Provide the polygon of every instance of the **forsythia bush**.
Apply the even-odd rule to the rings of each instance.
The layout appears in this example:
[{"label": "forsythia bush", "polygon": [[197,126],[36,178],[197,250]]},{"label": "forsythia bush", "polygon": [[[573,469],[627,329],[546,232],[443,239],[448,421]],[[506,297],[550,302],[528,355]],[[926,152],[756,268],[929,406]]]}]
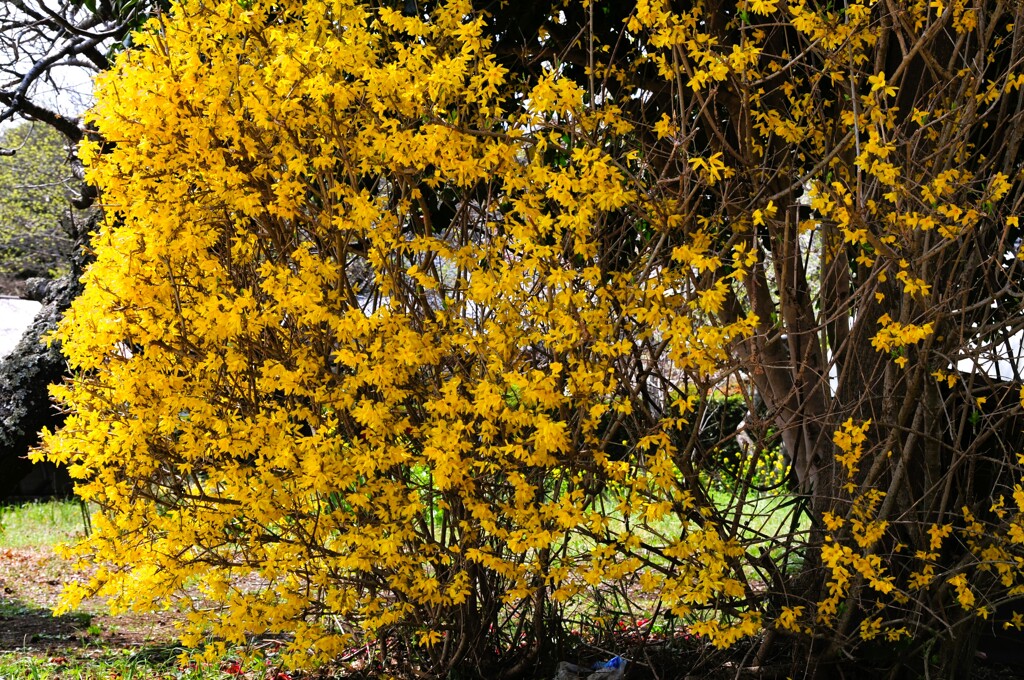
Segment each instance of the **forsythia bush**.
[{"label": "forsythia bush", "polygon": [[[86,292],[67,317],[60,338],[79,376],[58,392],[76,414],[50,446],[53,458],[71,462],[83,496],[107,509],[88,545],[107,561],[89,586],[127,606],[170,601],[193,583],[200,597],[226,605],[213,630],[232,641],[247,631],[295,632],[294,651],[329,658],[350,646],[355,636],[401,626],[430,648],[477,644],[489,627],[503,627],[543,589],[555,603],[643,567],[624,516],[701,515],[675,464],[670,422],[638,445],[647,461],[641,470],[603,453],[608,423],[631,411],[636,385],[615,366],[641,343],[706,376],[724,356],[721,340],[750,334],[753,317],[722,328],[698,320],[720,291],[692,287],[690,266],[711,269],[701,235],[682,241],[675,272],[637,260],[614,272],[602,259],[602,225],[613,211],[635,211],[654,231],[679,228],[679,217],[645,209],[628,169],[602,150],[605,140],[630,130],[612,105],[585,111],[581,89],[550,71],[524,91],[528,104],[512,109],[511,93],[523,88],[488,53],[480,18],[463,1],[443,5],[428,22],[350,2],[184,4],[138,37],[140,46],[100,81],[92,121],[116,149],[104,156],[95,143],[80,152],[108,210]],[[738,547],[712,526],[695,523],[662,546],[679,564],[667,577],[652,572],[648,584],[678,611],[745,594],[735,570]],[[707,617],[707,632],[731,638],[757,630],[756,610],[726,622]],[[452,206],[448,222],[433,224],[427,196]],[[573,140],[550,121],[579,114]],[[673,415],[686,414],[685,393],[669,393]]]},{"label": "forsythia bush", "polygon": [[[749,2],[731,17],[670,11],[666,3],[641,1],[610,37],[593,29],[575,44],[590,55],[583,71],[553,55],[521,73],[506,68],[485,14],[465,0],[442,1],[418,16],[354,0],[178,0],[169,14],[152,18],[97,86],[97,104],[88,116],[100,137],[79,150],[106,210],[86,288],[57,333],[75,373],[55,394],[72,412],[64,430],[46,437],[46,456],[70,464],[82,496],[103,508],[78,554],[100,564],[91,581],[68,592],[65,607],[96,591],[122,607],[184,606],[192,611],[187,641],[209,632],[229,642],[251,633],[291,633],[291,661],[328,660],[364,639],[405,640],[430,672],[536,653],[574,604],[629,581],[636,601],[671,614],[720,647],[767,629],[831,637],[839,647],[881,637],[902,641],[942,620],[989,612],[966,576],[984,572],[1002,579],[991,600],[1020,589],[1023,493],[1013,489],[1018,461],[999,466],[999,493],[1014,502],[984,520],[1006,539],[984,540],[975,507],[937,462],[948,450],[926,452],[929,490],[908,470],[922,426],[911,411],[953,373],[960,349],[979,345],[956,314],[980,304],[954,285],[972,265],[971,238],[990,222],[1007,235],[1015,227],[1020,168],[984,165],[967,142],[947,149],[941,136],[1017,95],[1019,78],[991,73],[969,112],[937,98],[901,101],[895,71],[877,58],[879,11],[872,3],[848,3],[843,13],[799,3]],[[724,388],[764,396],[763,418],[777,430],[747,452],[757,458],[785,443],[796,488],[812,499],[779,530],[765,528],[755,459],[734,490],[715,489],[701,422],[713,393]],[[908,34],[935,25],[973,36],[980,12],[958,5],[899,17]],[[548,17],[552,32],[581,7],[569,2]],[[932,597],[959,606],[949,617],[924,604]],[[806,590],[782,588],[803,563]],[[913,158],[905,144],[929,145],[941,150]],[[800,47],[781,48],[776,24]],[[615,61],[614,50],[628,52],[633,70]],[[1004,20],[986,35],[1009,39]],[[959,536],[953,559],[938,554]]]}]

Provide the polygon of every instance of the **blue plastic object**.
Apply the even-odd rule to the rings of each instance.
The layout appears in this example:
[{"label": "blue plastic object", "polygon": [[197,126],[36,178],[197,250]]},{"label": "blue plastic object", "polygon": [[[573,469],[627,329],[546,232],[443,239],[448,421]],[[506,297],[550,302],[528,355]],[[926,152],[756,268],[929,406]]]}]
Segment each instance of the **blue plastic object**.
[{"label": "blue plastic object", "polygon": [[624,666],[627,661],[620,656],[616,656],[604,663],[597,662],[593,666],[594,670],[601,669],[618,669]]}]

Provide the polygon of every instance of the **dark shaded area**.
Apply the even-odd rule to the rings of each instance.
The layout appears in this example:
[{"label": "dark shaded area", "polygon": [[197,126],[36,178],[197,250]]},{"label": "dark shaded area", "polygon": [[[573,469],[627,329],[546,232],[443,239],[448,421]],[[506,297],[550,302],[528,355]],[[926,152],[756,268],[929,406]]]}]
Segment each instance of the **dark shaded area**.
[{"label": "dark shaded area", "polygon": [[76,613],[59,616],[54,616],[46,609],[24,603],[20,601],[0,596],[0,650],[20,649],[28,646],[63,647],[83,642],[90,635],[88,631],[92,618],[89,614]]},{"label": "dark shaded area", "polygon": [[1012,628],[1005,629],[997,625],[983,631],[978,646],[979,658],[977,674],[981,674],[984,667],[1002,665],[1012,667],[1016,672],[1018,677],[1024,677],[1024,632]]}]

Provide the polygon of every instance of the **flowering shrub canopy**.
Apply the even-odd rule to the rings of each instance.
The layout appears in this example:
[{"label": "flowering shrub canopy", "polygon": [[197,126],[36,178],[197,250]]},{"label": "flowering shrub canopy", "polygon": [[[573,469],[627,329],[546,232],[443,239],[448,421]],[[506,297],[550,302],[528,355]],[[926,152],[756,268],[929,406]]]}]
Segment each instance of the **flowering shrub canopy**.
[{"label": "flowering shrub canopy", "polygon": [[[193,607],[193,636],[209,625],[228,642],[252,632],[294,632],[293,658],[332,658],[363,637],[407,637],[435,673],[523,640],[535,646],[591,594],[628,587],[632,604],[673,615],[720,647],[768,627],[828,636],[832,655],[876,639],[913,640],[981,614],[1020,588],[1023,498],[1016,459],[965,440],[964,425],[991,427],[1020,410],[1016,392],[974,390],[981,370],[961,368],[1019,328],[1018,216],[1023,188],[1010,132],[1021,108],[1013,20],[998,7],[917,3],[896,14],[872,2],[848,2],[842,12],[808,2],[742,1],[731,11],[644,1],[609,26],[602,3],[554,3],[526,44],[544,59],[518,62],[500,45],[506,28],[465,0],[432,3],[420,16],[352,0],[178,0],[168,15],[153,18],[99,84],[91,120],[102,137],[79,150],[106,210],[86,288],[57,334],[76,374],[55,393],[73,412],[64,430],[47,437],[46,456],[70,464],[81,494],[104,509],[79,553],[103,560],[91,583],[68,592],[67,607],[96,590],[120,606],[155,607],[183,598]],[[708,426],[710,407],[720,392],[745,394],[751,404],[749,462],[725,482],[719,451],[735,434]],[[765,460],[775,466],[780,445],[792,463],[791,486],[807,500],[773,509],[779,529],[765,530]],[[549,50],[580,15],[582,28],[559,56]]]}]

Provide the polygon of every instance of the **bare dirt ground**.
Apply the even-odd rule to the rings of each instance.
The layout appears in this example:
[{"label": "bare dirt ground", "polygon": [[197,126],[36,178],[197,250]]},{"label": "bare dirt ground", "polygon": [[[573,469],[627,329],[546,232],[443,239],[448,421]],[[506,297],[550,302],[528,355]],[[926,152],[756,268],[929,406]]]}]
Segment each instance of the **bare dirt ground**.
[{"label": "bare dirt ground", "polygon": [[62,586],[72,575],[71,565],[48,548],[1,548],[0,553],[0,651],[45,651],[58,649],[106,647],[129,648],[172,645],[175,641],[175,615],[171,613],[110,615],[100,600],[87,601],[79,612],[55,617],[50,612],[56,603]]}]

